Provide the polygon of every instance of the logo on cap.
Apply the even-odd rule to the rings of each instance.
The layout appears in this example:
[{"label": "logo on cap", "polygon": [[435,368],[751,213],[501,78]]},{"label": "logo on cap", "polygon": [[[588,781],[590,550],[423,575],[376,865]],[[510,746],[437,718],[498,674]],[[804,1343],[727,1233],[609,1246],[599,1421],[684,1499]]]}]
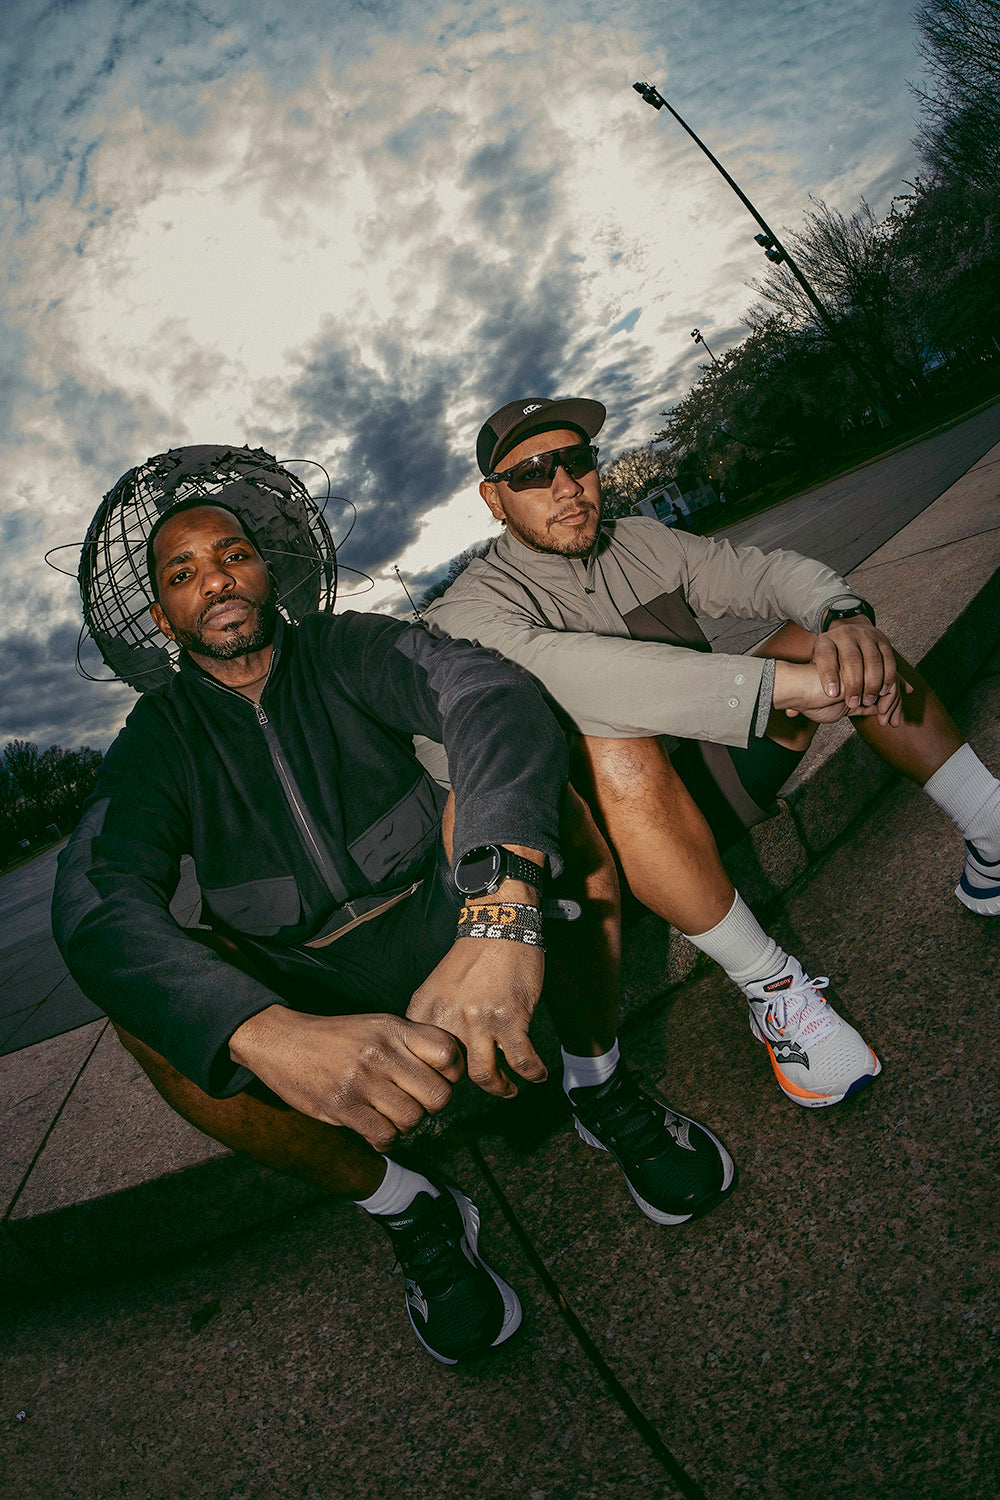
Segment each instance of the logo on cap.
[{"label": "logo on cap", "polygon": [[536,403],[534,404],[530,404],[524,407],[521,414],[525,416],[532,412],[541,409],[541,403]]}]

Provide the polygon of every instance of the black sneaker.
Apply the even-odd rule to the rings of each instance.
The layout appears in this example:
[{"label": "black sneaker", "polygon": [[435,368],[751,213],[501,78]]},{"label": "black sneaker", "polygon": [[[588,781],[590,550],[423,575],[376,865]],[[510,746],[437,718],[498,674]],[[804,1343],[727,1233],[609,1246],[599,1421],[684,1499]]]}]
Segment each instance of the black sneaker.
[{"label": "black sneaker", "polygon": [[517,1295],[478,1254],[477,1245],[480,1220],[476,1206],[459,1191],[443,1186],[437,1198],[420,1191],[409,1208],[401,1214],[371,1216],[386,1230],[404,1275],[407,1310],[418,1339],[435,1359],[450,1365],[486,1352],[510,1338],[520,1325],[522,1313]]},{"label": "black sneaker", "polygon": [[578,1133],[586,1143],[611,1153],[621,1168],[633,1198],[646,1216],[660,1225],[678,1225],[715,1204],[733,1183],[734,1164],[723,1146],[710,1131],[655,1100],[640,1089],[623,1063],[619,1063],[611,1079],[599,1086],[568,1090]]}]

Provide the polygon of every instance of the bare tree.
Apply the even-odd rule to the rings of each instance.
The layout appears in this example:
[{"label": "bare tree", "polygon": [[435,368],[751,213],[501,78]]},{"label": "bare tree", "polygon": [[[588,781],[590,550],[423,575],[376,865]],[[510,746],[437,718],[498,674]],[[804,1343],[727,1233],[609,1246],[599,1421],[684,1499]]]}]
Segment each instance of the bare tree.
[{"label": "bare tree", "polygon": [[[828,308],[842,340],[887,407],[910,398],[922,381],[923,363],[920,332],[915,326],[897,261],[895,241],[899,221],[895,210],[880,221],[863,198],[855,212],[848,217],[819,200],[807,215],[804,228],[787,236],[792,253]],[[753,289],[796,327],[813,326],[819,334],[827,332],[798,285],[777,265],[765,277],[751,283]]]},{"label": "bare tree", "polygon": [[473,560],[484,556],[492,544],[492,539],[488,538],[473,544],[450,561],[444,576],[426,589],[420,598],[419,605],[420,609],[425,609],[437,598],[444,594],[449,587]]},{"label": "bare tree", "polygon": [[937,177],[959,179],[995,189],[1000,183],[1000,0],[927,0],[914,14],[920,37],[918,48],[928,73],[927,88],[913,88],[926,118],[916,143],[926,164]]},{"label": "bare tree", "polygon": [[674,462],[671,455],[652,443],[625,450],[612,461],[600,466],[600,476],[604,515],[609,519],[630,514],[638,502],[674,478]]}]

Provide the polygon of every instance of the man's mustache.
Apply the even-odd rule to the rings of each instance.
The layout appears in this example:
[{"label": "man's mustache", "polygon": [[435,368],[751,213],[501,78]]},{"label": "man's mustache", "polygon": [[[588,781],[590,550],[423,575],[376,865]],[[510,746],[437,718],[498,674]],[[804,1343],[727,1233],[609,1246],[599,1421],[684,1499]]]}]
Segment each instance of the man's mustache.
[{"label": "man's mustache", "polygon": [[211,612],[216,609],[228,606],[235,602],[242,602],[247,604],[252,608],[259,608],[257,604],[246,596],[233,593],[213,601],[203,610],[198,619],[198,626],[201,627]]},{"label": "man's mustache", "polygon": [[568,516],[576,514],[581,511],[589,511],[597,514],[597,508],[590,502],[577,502],[549,520],[548,525],[551,526],[559,523]]}]

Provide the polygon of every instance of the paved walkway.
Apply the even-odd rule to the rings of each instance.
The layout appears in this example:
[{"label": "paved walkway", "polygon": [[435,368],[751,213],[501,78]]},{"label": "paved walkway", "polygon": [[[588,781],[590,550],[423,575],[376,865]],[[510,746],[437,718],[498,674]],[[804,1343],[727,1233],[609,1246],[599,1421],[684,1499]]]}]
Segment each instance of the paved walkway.
[{"label": "paved walkway", "polygon": [[[738,881],[814,972],[835,974],[844,1008],[872,1039],[886,1064],[879,1083],[840,1110],[805,1113],[777,1095],[734,990],[717,972],[691,971],[692,953],[651,918],[630,936],[629,1012],[622,1036],[651,1081],[722,1134],[741,1170],[735,1194],[710,1217],[670,1235],[638,1216],[610,1165],[566,1131],[557,1087],[534,1092],[434,1141],[436,1151],[482,1204],[490,1254],[518,1285],[528,1310],[523,1335],[486,1365],[457,1373],[432,1364],[411,1339],[382,1239],[354,1214],[214,1147],[167,1111],[98,1019],[0,1058],[0,1103],[5,1129],[0,1285],[22,1299],[8,1309],[0,1391],[10,1489],[21,1500],[66,1495],[439,1496],[773,1496],[780,1500],[981,1500],[996,1474],[995,1305],[996,975],[1000,928],[968,914],[951,897],[961,858],[955,833],[915,789],[887,784],[856,739],[829,734],[782,810],[737,853]],[[912,660],[922,661],[953,704],[977,677],[959,712],[985,757],[1000,765],[1000,662],[993,658],[1000,625],[998,448],[866,562],[858,581]],[[62,982],[45,970],[38,898],[48,856],[22,871],[21,897],[0,885],[0,923],[32,922],[2,971],[12,982],[37,960],[48,1005]],[[12,1011],[8,1042],[27,1022],[31,1004]]]},{"label": "paved walkway", "polygon": [[[82,1026],[103,1016],[103,1012],[85,997],[67,972],[50,931],[50,908],[57,856],[65,841],[0,878],[0,1057]],[[190,862],[186,864],[181,883],[170,908],[182,926],[197,919],[200,901]]]}]

